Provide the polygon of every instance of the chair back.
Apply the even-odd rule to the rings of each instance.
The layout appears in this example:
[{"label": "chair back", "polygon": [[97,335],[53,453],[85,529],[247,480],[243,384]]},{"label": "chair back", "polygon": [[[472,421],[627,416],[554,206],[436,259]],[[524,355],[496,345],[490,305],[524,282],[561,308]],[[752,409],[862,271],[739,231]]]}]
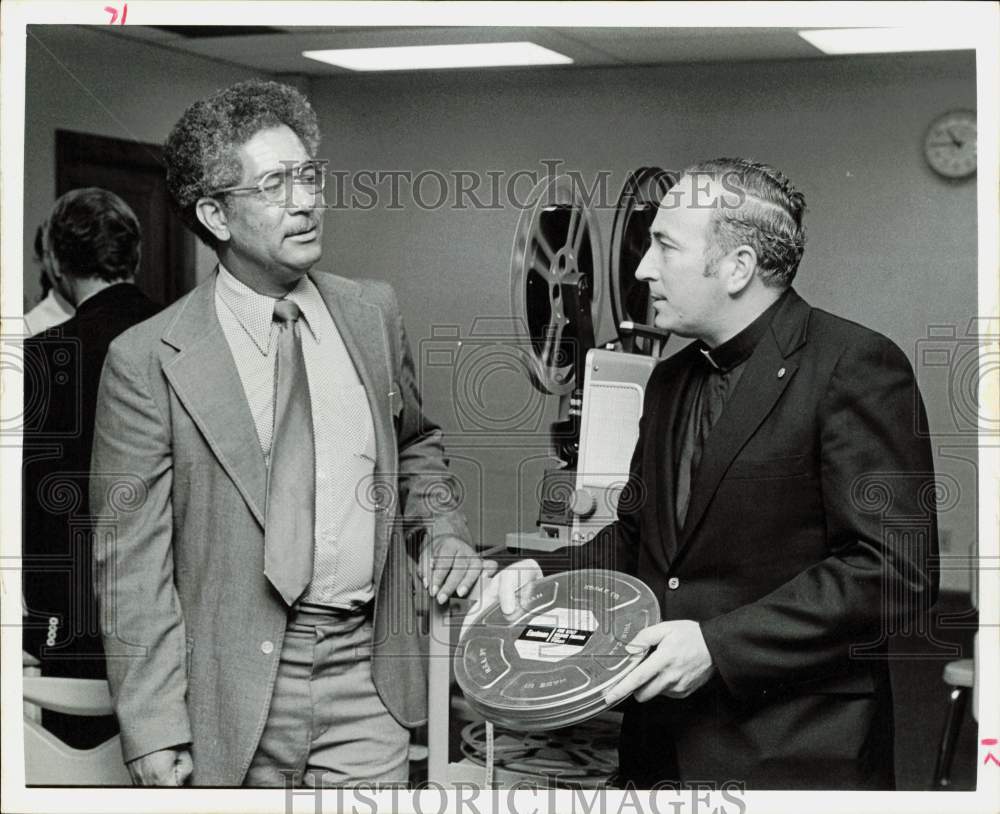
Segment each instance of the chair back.
[{"label": "chair back", "polygon": [[113,710],[107,682],[102,680],[44,677],[26,675],[23,679],[23,693],[25,705],[24,736],[25,785],[60,786],[131,786],[130,776],[124,764],[119,735],[91,749],[77,749],[68,745],[44,728],[30,711],[30,705],[66,714],[92,717],[111,714]]}]

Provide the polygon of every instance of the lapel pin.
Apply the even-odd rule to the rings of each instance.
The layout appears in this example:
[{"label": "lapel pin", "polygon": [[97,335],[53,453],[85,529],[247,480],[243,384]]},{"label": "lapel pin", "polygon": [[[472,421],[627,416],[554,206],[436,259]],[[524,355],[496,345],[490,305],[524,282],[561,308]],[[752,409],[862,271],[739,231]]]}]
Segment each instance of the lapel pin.
[{"label": "lapel pin", "polygon": [[786,368],[783,367],[778,370],[777,375],[778,379],[783,378],[786,372]]}]

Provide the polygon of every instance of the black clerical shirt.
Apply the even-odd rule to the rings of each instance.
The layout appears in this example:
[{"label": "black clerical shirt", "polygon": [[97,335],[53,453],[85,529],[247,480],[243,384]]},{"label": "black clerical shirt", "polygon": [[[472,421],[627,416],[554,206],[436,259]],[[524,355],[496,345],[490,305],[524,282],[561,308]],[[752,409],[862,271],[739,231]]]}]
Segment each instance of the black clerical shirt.
[{"label": "black clerical shirt", "polygon": [[678,451],[676,459],[676,484],[675,518],[678,530],[683,528],[690,499],[691,486],[698,468],[710,432],[721,416],[725,406],[743,374],[747,361],[766,332],[786,292],[743,330],[735,336],[711,350],[698,339],[697,344],[700,351],[699,361],[689,380],[674,428],[674,448]]}]

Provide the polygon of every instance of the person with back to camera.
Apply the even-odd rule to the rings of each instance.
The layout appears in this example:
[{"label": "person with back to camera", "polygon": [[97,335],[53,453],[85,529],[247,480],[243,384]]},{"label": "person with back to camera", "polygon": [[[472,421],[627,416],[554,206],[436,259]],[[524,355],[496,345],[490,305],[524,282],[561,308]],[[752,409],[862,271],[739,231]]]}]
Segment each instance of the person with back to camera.
[{"label": "person with back to camera", "polygon": [[[70,318],[25,341],[23,497],[23,589],[26,609],[23,648],[40,660],[43,676],[104,679],[106,670],[92,580],[92,544],[86,502],[99,378],[110,342],[128,328],[154,314],[160,308],[134,285],[140,271],[141,227],[131,208],[114,193],[97,187],[69,191],[55,202],[44,229],[41,251],[45,273],[51,276],[53,288],[76,311]],[[80,749],[96,746],[118,732],[113,715],[88,718],[44,710],[43,725],[70,745]]]}]

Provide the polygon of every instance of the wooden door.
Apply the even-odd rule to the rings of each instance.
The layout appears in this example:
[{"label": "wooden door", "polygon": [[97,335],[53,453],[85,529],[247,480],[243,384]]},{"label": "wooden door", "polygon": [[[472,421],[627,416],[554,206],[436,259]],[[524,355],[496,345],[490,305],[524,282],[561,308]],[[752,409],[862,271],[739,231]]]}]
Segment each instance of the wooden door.
[{"label": "wooden door", "polygon": [[163,305],[168,305],[195,286],[195,237],[184,226],[170,206],[161,146],[62,130],[56,130],[56,160],[57,196],[76,188],[93,186],[106,189],[120,196],[135,212],[142,228],[142,254],[136,284],[148,296]]}]

